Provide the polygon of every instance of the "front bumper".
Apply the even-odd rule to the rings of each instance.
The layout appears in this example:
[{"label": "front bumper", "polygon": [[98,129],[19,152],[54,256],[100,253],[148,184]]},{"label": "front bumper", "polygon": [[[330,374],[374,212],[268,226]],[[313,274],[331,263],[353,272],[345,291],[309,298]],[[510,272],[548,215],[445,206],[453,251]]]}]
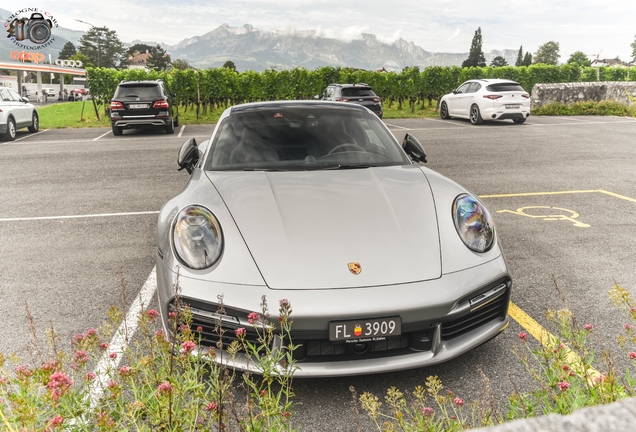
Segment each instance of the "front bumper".
[{"label": "front bumper", "polygon": [[[293,323],[291,331],[295,344],[302,345],[300,360],[294,365],[300,368],[294,375],[301,377],[349,376],[402,370],[438,364],[458,356],[497,336],[508,324],[507,312],[512,284],[503,255],[487,263],[462,271],[442,275],[440,279],[399,285],[350,289],[322,290],[271,290],[265,286],[231,285],[184,277],[178,279],[182,298],[214,314],[218,305],[218,296],[223,295],[226,313],[237,318],[235,327],[226,329],[226,335],[233,336],[233,329],[238,327],[253,328],[246,320],[249,312],[260,311],[261,296],[266,296],[272,307],[278,299],[287,298],[293,308]],[[333,321],[362,319],[383,316],[401,316],[403,336],[393,350],[379,350],[359,355],[343,352],[338,355],[328,337],[328,322]],[[157,263],[158,296],[164,328],[168,328],[167,321],[170,304],[174,299],[173,288],[177,282],[176,274],[165,266],[159,257]],[[492,305],[475,312],[477,308],[470,305],[470,299],[503,284],[507,287]],[[258,368],[246,355],[237,355],[231,363],[228,355],[217,349],[216,360],[233,367],[258,373]],[[413,339],[425,335],[426,343],[418,345]],[[201,349],[205,351],[216,342],[206,340]],[[271,309],[270,322],[277,322],[277,314]],[[206,324],[205,317],[192,327]],[[482,311],[491,308],[487,315],[481,317]],[[449,329],[463,326],[459,331]],[[229,345],[226,337],[224,346]]]}]

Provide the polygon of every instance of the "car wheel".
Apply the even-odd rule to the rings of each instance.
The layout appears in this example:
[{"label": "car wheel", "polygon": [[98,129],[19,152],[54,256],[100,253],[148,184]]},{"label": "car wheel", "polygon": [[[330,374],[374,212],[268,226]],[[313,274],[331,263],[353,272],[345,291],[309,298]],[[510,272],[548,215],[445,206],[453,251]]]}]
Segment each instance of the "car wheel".
[{"label": "car wheel", "polygon": [[448,111],[448,107],[446,102],[442,102],[440,108],[440,117],[443,119],[449,119],[451,118]]},{"label": "car wheel", "polygon": [[174,127],[178,127],[179,125],[179,121],[178,117],[174,119]]},{"label": "car wheel", "polygon": [[513,119],[513,122],[516,124],[523,124],[526,120],[526,118],[522,118],[520,119]]},{"label": "car wheel", "polygon": [[39,128],[39,118],[37,112],[34,111],[32,117],[32,125],[28,127],[29,132],[34,133],[38,132]]},{"label": "car wheel", "polygon": [[11,117],[9,117],[7,121],[7,129],[5,133],[4,134],[3,138],[8,141],[13,141],[16,137],[16,127],[15,120]]},{"label": "car wheel", "polygon": [[112,129],[113,135],[118,136],[122,135],[122,128],[114,125],[112,125]]},{"label": "car wheel", "polygon": [[169,124],[165,126],[165,130],[167,134],[172,134],[174,133],[174,129],[175,125],[174,126],[174,122],[171,118],[171,120]]},{"label": "car wheel", "polygon": [[482,119],[478,105],[475,104],[471,106],[470,113],[470,119],[471,123],[475,125],[479,125],[483,123],[483,119]]}]

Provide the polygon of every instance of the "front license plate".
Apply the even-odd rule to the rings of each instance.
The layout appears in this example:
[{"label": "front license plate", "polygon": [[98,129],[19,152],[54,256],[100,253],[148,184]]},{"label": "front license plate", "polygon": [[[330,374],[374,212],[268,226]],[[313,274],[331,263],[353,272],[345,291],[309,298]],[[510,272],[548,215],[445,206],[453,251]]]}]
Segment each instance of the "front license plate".
[{"label": "front license plate", "polygon": [[516,109],[520,108],[520,105],[518,104],[507,104],[505,105],[507,109]]},{"label": "front license plate", "polygon": [[388,317],[390,318],[367,319],[347,321],[335,321],[329,323],[329,335],[330,341],[335,342],[358,343],[372,341],[383,340],[389,337],[397,336],[401,335],[401,317]]},{"label": "front license plate", "polygon": [[144,109],[148,108],[148,105],[146,104],[131,104],[130,107],[132,109]]}]

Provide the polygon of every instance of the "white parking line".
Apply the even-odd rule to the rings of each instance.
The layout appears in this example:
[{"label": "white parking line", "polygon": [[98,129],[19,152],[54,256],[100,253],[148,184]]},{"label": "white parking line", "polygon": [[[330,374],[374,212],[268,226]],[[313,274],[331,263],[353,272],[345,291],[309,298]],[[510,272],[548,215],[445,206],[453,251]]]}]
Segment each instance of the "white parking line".
[{"label": "white parking line", "polygon": [[450,124],[455,126],[470,127],[475,127],[472,125],[467,125],[462,123],[454,122],[446,120],[441,119],[429,118],[425,118],[424,120],[434,121],[441,122],[445,122],[446,124]]},{"label": "white parking line", "polygon": [[[27,135],[21,138],[19,138],[13,141],[14,142],[20,141],[26,139],[43,133],[49,130],[41,130],[43,131],[39,131],[39,132]],[[4,143],[7,144],[9,143]]]},{"label": "white parking line", "polygon": [[108,374],[109,368],[115,375],[121,360],[125,357],[119,354],[116,359],[110,359],[109,355],[114,352],[120,354],[125,350],[127,341],[131,341],[137,329],[138,323],[138,315],[144,308],[148,306],[154,295],[157,289],[156,267],[154,267],[129,309],[124,319],[110,341],[108,349],[103,355],[96,367],[94,372],[99,378],[102,383],[102,386],[92,386],[90,396],[90,402],[91,412],[95,409],[100,399],[103,395],[103,390],[104,384],[112,378]]},{"label": "white parking line", "polygon": [[182,125],[181,129],[178,135],[178,138],[181,138],[183,133],[186,126],[184,125]]},{"label": "white parking line", "polygon": [[109,131],[92,140],[92,141],[96,141],[103,137],[112,132],[110,129]]},{"label": "white parking line", "polygon": [[84,218],[106,217],[119,216],[130,216],[139,215],[158,214],[160,211],[146,211],[142,212],[137,212],[115,213],[94,214],[82,215],[53,216],[34,217],[22,218],[0,218],[0,222],[32,221],[39,220],[71,219]]},{"label": "white parking line", "polygon": [[[95,141],[89,138],[87,139],[59,140],[43,141],[28,141],[22,144],[49,144],[72,143],[78,143],[85,142],[83,143]],[[116,137],[100,140],[103,142],[124,142],[133,141],[148,140],[152,138],[152,136],[144,136],[146,137],[132,138],[114,138]],[[210,135],[195,135],[194,138],[208,138],[209,140]],[[14,143],[15,141],[0,143],[0,145],[6,145]],[[173,137],[166,137],[169,138],[175,138]]]},{"label": "white parking line", "polygon": [[408,128],[396,125],[390,124],[385,122],[386,125],[392,127],[394,127],[402,129],[408,129]]}]

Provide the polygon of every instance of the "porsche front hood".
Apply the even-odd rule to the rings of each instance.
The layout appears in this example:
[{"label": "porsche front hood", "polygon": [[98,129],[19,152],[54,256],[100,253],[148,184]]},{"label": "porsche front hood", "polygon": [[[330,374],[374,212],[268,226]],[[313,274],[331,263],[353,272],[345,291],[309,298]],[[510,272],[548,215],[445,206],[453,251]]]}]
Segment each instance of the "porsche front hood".
[{"label": "porsche front hood", "polygon": [[[441,274],[440,244],[435,206],[426,176],[415,165],[331,171],[254,172],[206,172],[221,195],[234,219],[267,285],[273,289],[322,289],[345,288],[398,284],[439,278]],[[361,270],[357,276],[349,267],[349,263],[359,263]]]}]

